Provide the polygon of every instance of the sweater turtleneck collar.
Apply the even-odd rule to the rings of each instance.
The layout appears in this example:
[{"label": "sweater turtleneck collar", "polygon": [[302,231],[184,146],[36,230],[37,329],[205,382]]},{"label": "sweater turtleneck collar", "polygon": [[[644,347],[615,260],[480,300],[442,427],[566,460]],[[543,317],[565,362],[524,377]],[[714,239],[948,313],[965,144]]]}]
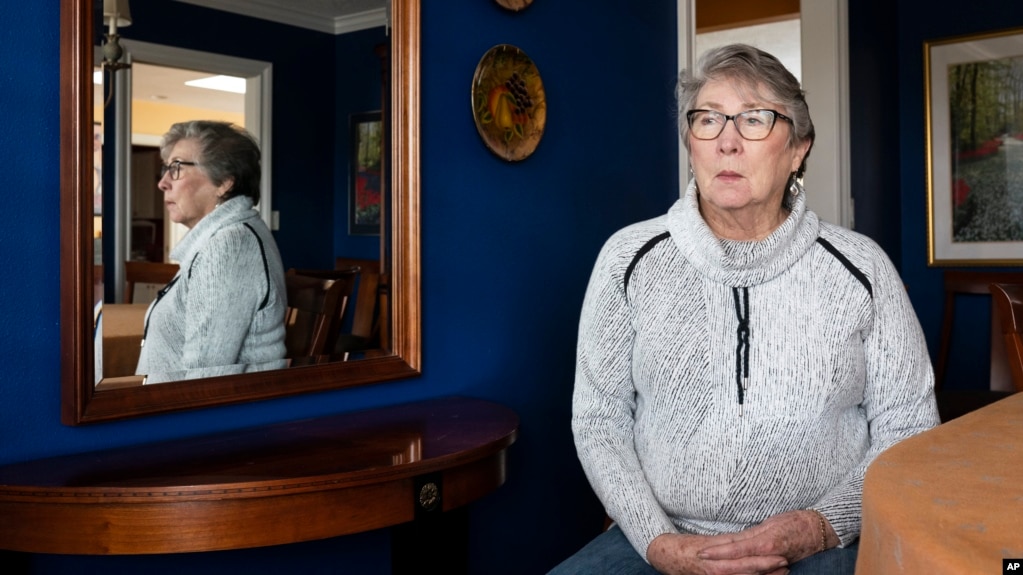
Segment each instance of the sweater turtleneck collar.
[{"label": "sweater turtleneck collar", "polygon": [[805,193],[801,192],[792,199],[791,211],[781,225],[761,241],[741,241],[720,239],[713,233],[700,213],[697,187],[695,179],[690,181],[685,194],[669,209],[667,224],[673,240],[680,251],[701,273],[716,281],[733,286],[753,286],[769,281],[786,270],[812,246],[819,234],[819,221],[817,215],[805,207]]},{"label": "sweater turtleneck collar", "polygon": [[258,217],[258,213],[253,209],[253,200],[247,196],[235,196],[217,206],[194,226],[171,251],[170,260],[184,263],[191,260],[197,251],[218,231],[228,225],[248,220],[254,217]]}]

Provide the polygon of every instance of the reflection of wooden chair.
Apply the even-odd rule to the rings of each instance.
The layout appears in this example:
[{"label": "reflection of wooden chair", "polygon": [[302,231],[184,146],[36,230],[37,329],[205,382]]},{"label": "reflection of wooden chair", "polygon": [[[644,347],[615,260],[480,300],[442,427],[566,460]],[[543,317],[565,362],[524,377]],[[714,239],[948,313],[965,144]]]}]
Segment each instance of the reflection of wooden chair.
[{"label": "reflection of wooden chair", "polygon": [[1005,346],[1009,368],[1016,392],[1023,392],[1023,284],[1002,284],[994,283],[989,286],[995,303],[995,307]]},{"label": "reflection of wooden chair", "polygon": [[389,350],[389,336],[388,275],[381,273],[379,260],[336,257],[335,268],[340,269],[356,266],[361,269],[358,290],[356,294],[350,334],[341,336],[335,348],[338,353],[369,350]]},{"label": "reflection of wooden chair", "polygon": [[171,281],[177,273],[179,268],[178,264],[171,263],[136,261],[125,261],[125,295],[124,302],[129,303],[148,303],[149,298],[145,301],[135,302],[135,288],[137,284],[153,284],[161,287]]},{"label": "reflection of wooden chair", "polygon": [[290,269],[285,276],[287,291],[286,339],[286,357],[297,363],[316,363],[329,354],[336,344],[341,322],[359,272],[359,268],[350,268],[343,270],[302,270]]},{"label": "reflection of wooden chair", "polygon": [[1004,346],[1000,342],[1002,338],[997,315],[994,310],[995,302],[991,299],[990,344],[990,375],[988,381],[949,387],[947,383],[947,369],[952,350],[953,330],[956,300],[962,296],[990,296],[990,283],[1023,283],[1023,273],[1007,272],[977,272],[961,270],[944,270],[944,307],[941,336],[935,370],[935,387],[939,410],[943,421],[947,421],[1007,396],[1013,388]]}]

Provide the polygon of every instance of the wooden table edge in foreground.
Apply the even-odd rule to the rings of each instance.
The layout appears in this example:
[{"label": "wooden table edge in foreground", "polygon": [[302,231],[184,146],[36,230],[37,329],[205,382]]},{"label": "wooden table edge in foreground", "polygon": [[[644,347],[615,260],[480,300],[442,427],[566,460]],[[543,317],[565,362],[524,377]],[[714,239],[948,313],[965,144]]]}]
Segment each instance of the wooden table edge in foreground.
[{"label": "wooden table edge in foreground", "polygon": [[1023,557],[1023,429],[1023,393],[1019,393],[903,441],[878,456],[868,469],[864,481],[862,527],[856,575],[885,575],[925,573],[939,575],[983,575],[1002,572],[1002,560]]},{"label": "wooden table edge in foreground", "polygon": [[518,419],[513,411],[491,402],[462,398],[447,398],[158,443],[0,466],[0,549],[38,553],[73,554],[155,554],[237,549],[307,541],[408,524],[430,522],[487,494],[505,483],[507,449],[517,437]]}]

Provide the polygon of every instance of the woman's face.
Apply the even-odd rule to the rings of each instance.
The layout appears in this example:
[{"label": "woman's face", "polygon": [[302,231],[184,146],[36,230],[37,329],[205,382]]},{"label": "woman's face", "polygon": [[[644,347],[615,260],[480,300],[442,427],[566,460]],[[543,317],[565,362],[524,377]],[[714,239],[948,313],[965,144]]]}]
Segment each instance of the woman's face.
[{"label": "woman's face", "polygon": [[[798,144],[791,148],[787,146],[792,127],[787,121],[778,118],[768,137],[758,141],[745,140],[740,136],[733,121],[727,121],[721,134],[713,140],[699,140],[689,135],[691,162],[700,194],[701,209],[716,211],[716,215],[735,218],[744,214],[755,216],[781,211],[782,200],[790,174],[799,168],[810,142]],[[787,110],[772,102],[760,100],[749,90],[740,89],[740,85],[726,79],[708,81],[700,91],[695,103],[695,109],[707,109],[730,115],[753,109],[769,109],[787,115]],[[756,91],[765,95],[767,90],[760,88]]]},{"label": "woman's face", "polygon": [[[215,208],[221,197],[233,186],[233,180],[227,180],[220,186],[215,186],[198,165],[181,165],[180,176],[176,181],[171,179],[172,171],[168,170],[160,179],[157,187],[164,192],[164,202],[171,220],[184,225],[190,229]],[[176,161],[187,162],[197,162],[199,155],[198,143],[191,139],[181,139],[174,145],[166,160],[168,166]]]}]

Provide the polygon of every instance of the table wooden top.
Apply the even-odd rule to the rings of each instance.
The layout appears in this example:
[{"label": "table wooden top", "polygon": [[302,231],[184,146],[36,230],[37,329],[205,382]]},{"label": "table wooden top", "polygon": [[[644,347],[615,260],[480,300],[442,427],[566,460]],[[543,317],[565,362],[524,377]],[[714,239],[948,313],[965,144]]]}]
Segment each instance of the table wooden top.
[{"label": "table wooden top", "polygon": [[150,304],[104,304],[102,308],[101,339],[104,378],[116,378],[134,375],[140,354],[140,346],[143,334],[145,315]]},{"label": "table wooden top", "polygon": [[413,492],[424,477],[435,476],[443,510],[462,506],[502,485],[505,475],[505,449],[515,441],[519,420],[512,410],[490,402],[461,398],[447,398],[146,445],[25,462],[0,467],[0,548],[44,553],[160,553],[253,547],[322,538],[394,525],[414,519],[419,494]]},{"label": "table wooden top", "polygon": [[959,575],[1000,573],[1003,558],[1023,558],[1023,392],[963,416],[899,443],[880,455],[869,468],[865,477],[861,539],[856,574],[861,575],[913,574],[918,573]]}]

